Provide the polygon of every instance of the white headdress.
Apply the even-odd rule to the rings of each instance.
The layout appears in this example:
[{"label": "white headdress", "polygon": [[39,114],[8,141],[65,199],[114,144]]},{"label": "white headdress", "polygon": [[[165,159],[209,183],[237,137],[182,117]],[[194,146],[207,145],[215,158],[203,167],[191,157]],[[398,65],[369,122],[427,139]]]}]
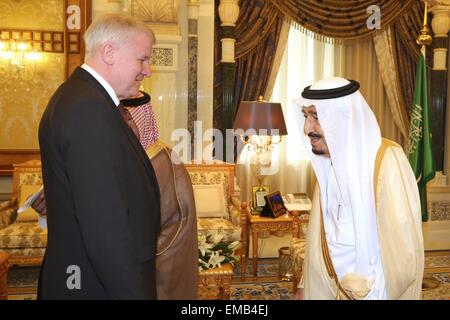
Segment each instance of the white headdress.
[{"label": "white headdress", "polygon": [[324,169],[328,167],[330,159],[336,175],[336,179],[342,195],[342,200],[344,204],[351,212],[354,225],[356,250],[355,272],[365,275],[370,275],[369,265],[374,263],[377,255],[377,247],[378,243],[373,179],[376,154],[381,144],[381,136],[379,127],[372,111],[359,91],[359,83],[341,78],[332,78],[321,80],[306,88],[299,99],[294,100],[294,107],[300,130],[303,132],[304,122],[302,107],[315,106],[319,122],[323,130],[330,154],[331,159],[312,153],[309,138],[303,134],[305,146],[311,158],[312,165],[315,171],[321,191],[322,207],[326,208],[325,195],[328,172]]}]

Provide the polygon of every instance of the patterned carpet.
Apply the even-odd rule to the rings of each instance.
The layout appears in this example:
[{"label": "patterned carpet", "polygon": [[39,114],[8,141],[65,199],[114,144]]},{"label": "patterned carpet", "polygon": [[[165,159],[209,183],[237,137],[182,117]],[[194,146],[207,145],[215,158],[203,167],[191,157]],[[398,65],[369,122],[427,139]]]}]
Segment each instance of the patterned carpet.
[{"label": "patterned carpet", "polygon": [[234,269],[234,276],[231,291],[231,300],[291,300],[293,285],[291,281],[281,281],[278,277],[278,259],[259,259],[258,264],[258,277],[254,279],[251,275],[253,270],[251,259],[247,264],[245,275],[247,277],[241,278],[240,270],[240,266],[238,263]]},{"label": "patterned carpet", "polygon": [[[246,276],[248,277],[241,278],[238,263],[234,269],[234,276],[231,291],[231,300],[289,300],[293,294],[292,282],[279,280],[277,275],[278,271],[278,259],[260,259],[258,266],[258,277],[254,278],[250,277],[252,269],[251,260],[247,267]],[[424,282],[428,287],[423,289],[423,300],[450,300],[450,251],[434,251],[426,253]],[[20,268],[14,268],[9,272],[8,277],[9,294],[8,299],[15,300],[33,300],[36,296],[36,291],[39,268],[35,267],[24,267]]]},{"label": "patterned carpet", "polygon": [[236,284],[232,285],[231,300],[290,300],[292,296],[292,282],[280,282],[266,283],[257,282],[253,283],[246,283]]},{"label": "patterned carpet", "polygon": [[424,284],[430,284],[430,288],[425,288],[423,291],[423,300],[450,300],[450,251],[434,251],[432,252],[427,252],[425,259]]}]

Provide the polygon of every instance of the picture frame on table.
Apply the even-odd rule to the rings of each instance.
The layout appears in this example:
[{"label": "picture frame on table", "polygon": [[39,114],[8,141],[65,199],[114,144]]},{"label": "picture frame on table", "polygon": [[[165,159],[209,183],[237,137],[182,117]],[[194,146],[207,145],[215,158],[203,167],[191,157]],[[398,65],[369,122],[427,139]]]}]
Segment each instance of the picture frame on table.
[{"label": "picture frame on table", "polygon": [[260,185],[258,186],[253,186],[252,189],[252,210],[256,212],[261,212],[264,207],[266,203],[265,196],[269,194],[270,192],[270,186],[266,185]]},{"label": "picture frame on table", "polygon": [[287,213],[287,209],[284,203],[283,198],[280,192],[281,191],[276,191],[265,196],[266,204],[262,211],[261,216],[276,218],[283,214]]}]

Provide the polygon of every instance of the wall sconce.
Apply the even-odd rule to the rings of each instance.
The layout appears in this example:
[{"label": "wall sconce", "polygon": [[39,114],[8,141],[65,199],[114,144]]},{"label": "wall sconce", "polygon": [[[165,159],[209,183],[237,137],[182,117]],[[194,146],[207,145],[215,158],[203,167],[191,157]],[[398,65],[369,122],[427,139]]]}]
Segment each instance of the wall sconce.
[{"label": "wall sconce", "polygon": [[31,79],[34,75],[36,62],[42,59],[41,53],[34,48],[32,48],[31,42],[12,38],[6,39],[2,32],[0,39],[0,72],[2,76],[5,76],[21,78],[27,78]]}]

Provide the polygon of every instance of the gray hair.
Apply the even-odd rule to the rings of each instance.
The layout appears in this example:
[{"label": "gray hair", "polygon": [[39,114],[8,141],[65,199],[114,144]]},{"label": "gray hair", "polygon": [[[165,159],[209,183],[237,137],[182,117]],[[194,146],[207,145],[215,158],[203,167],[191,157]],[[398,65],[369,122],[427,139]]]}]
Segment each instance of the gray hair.
[{"label": "gray hair", "polygon": [[93,55],[104,42],[109,41],[116,43],[125,43],[132,35],[136,35],[136,33],[146,33],[154,45],[155,41],[155,36],[152,30],[142,22],[130,16],[119,14],[106,14],[97,19],[89,26],[84,35],[84,38],[86,46],[86,51],[85,56],[87,58]]}]

